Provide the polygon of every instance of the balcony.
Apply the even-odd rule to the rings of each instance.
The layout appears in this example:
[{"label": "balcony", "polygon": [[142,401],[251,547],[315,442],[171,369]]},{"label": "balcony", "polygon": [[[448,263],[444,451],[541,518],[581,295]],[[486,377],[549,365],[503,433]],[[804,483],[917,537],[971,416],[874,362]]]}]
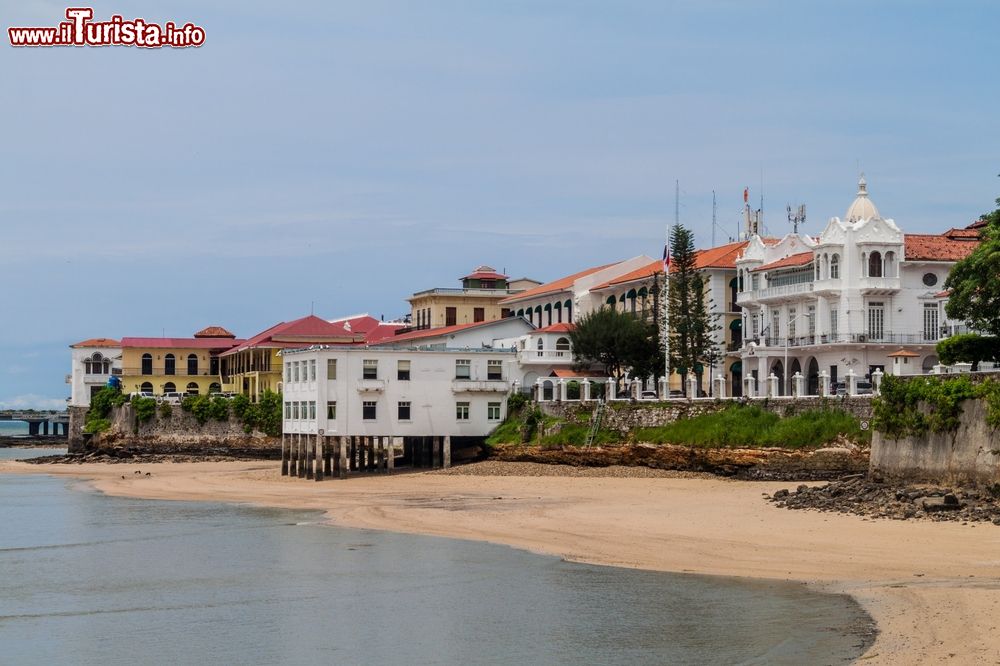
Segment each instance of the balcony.
[{"label": "balcony", "polygon": [[200,369],[194,373],[188,373],[186,368],[179,367],[172,373],[166,373],[162,367],[158,368],[154,367],[151,372],[143,373],[141,367],[127,367],[120,370],[112,369],[112,374],[119,375],[138,376],[142,375],[151,376],[179,376],[177,377],[217,376],[219,372],[210,372],[209,369]]},{"label": "balcony", "polygon": [[455,379],[452,383],[452,390],[454,393],[477,392],[483,392],[506,393],[510,391],[510,386],[508,382],[504,380],[479,380]]},{"label": "balcony", "polygon": [[858,279],[858,286],[862,294],[875,295],[888,295],[900,290],[900,279],[897,277],[866,277]]},{"label": "balcony", "polygon": [[811,281],[806,282],[770,287],[739,293],[737,299],[737,304],[741,306],[751,302],[769,302],[785,300],[791,300],[799,295],[812,293],[814,289],[814,283]]},{"label": "balcony", "polygon": [[573,355],[572,351],[566,350],[534,350],[526,349],[518,351],[518,362],[521,364],[571,364],[573,361]]},{"label": "balcony", "polygon": [[361,379],[357,381],[357,391],[363,393],[384,392],[386,387],[386,381],[379,379]]},{"label": "balcony", "polygon": [[[887,333],[877,337],[864,333],[859,334],[821,335],[808,335],[789,338],[779,337],[769,337],[760,339],[759,344],[763,347],[775,348],[794,347],[805,347],[818,345],[845,344],[909,345],[919,344],[932,345],[937,341],[928,339],[923,333]],[[753,341],[749,338],[746,342]]]}]

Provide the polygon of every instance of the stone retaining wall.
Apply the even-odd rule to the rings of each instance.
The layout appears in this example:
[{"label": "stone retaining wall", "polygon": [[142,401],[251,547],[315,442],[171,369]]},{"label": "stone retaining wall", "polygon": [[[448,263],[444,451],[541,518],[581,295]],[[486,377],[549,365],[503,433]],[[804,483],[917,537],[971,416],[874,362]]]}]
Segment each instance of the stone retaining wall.
[{"label": "stone retaining wall", "polygon": [[280,458],[281,444],[280,437],[269,437],[259,432],[246,433],[241,421],[231,416],[227,421],[208,420],[205,424],[199,424],[192,414],[183,411],[179,406],[173,406],[171,415],[165,418],[160,415],[159,408],[151,420],[136,426],[134,410],[130,403],[114,409],[110,418],[112,425],[109,430],[94,437],[84,445],[81,437],[80,443],[70,452],[80,452],[107,447],[124,448],[143,453],[174,453],[224,455],[248,455],[266,458]]},{"label": "stone retaining wall", "polygon": [[[623,435],[636,428],[657,427],[681,419],[719,411],[738,401],[700,399],[696,400],[672,400],[653,402],[611,402],[602,416],[602,428],[619,432]],[[834,398],[807,397],[791,398],[755,399],[749,402],[780,416],[792,416],[807,410],[824,408],[839,409],[848,412],[863,421],[870,421],[872,413],[871,397],[843,396]],[[564,402],[544,402],[539,404],[545,413],[565,420],[588,423],[597,403]]]}]

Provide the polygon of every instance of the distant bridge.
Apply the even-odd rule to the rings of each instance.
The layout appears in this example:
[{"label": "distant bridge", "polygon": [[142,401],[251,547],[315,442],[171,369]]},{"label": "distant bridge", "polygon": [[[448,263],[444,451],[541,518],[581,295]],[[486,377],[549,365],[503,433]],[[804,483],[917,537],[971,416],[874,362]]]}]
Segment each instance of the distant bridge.
[{"label": "distant bridge", "polygon": [[53,435],[59,435],[60,425],[64,436],[68,436],[69,422],[69,416],[67,412],[51,413],[7,411],[0,413],[0,420],[7,421],[22,421],[27,423],[29,427],[29,435],[36,436],[40,434],[49,435],[49,429],[51,423]]}]

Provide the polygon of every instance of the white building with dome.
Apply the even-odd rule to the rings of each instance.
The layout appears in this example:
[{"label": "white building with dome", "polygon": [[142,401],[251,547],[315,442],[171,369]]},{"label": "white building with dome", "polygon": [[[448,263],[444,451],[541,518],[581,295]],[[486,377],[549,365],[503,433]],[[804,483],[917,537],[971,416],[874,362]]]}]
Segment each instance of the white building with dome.
[{"label": "white building with dome", "polygon": [[[938,363],[934,345],[947,332],[943,307],[947,299],[941,287],[953,263],[970,253],[978,243],[978,225],[952,229],[938,235],[904,233],[893,219],[884,218],[869,196],[864,176],[859,180],[857,195],[843,218],[833,217],[818,237],[792,233],[772,245],[754,235],[737,263],[739,289],[737,299],[743,314],[744,345],[737,351],[743,370],[744,390],[760,396],[770,393],[786,395],[793,391],[795,373],[802,373],[805,394],[819,394],[821,385],[835,386],[850,374],[862,380],[876,372],[928,373]],[[777,380],[775,388],[765,380],[773,375]]]}]

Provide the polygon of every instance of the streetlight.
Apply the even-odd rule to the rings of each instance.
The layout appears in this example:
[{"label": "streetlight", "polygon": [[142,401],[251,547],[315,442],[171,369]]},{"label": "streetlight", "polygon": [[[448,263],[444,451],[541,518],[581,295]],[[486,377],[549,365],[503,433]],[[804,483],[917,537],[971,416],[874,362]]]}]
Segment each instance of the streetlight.
[{"label": "streetlight", "polygon": [[788,321],[785,340],[784,351],[783,374],[783,382],[785,390],[785,395],[790,395],[790,378],[788,364],[788,360],[789,334],[793,323],[803,317],[809,317],[811,313],[805,312],[795,316]]}]

